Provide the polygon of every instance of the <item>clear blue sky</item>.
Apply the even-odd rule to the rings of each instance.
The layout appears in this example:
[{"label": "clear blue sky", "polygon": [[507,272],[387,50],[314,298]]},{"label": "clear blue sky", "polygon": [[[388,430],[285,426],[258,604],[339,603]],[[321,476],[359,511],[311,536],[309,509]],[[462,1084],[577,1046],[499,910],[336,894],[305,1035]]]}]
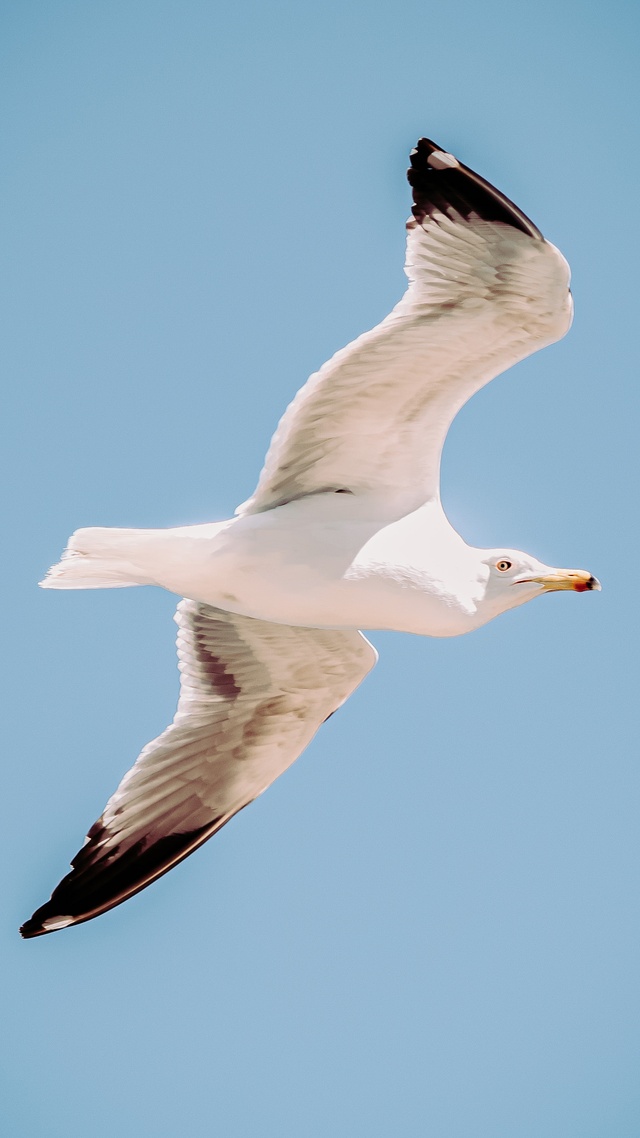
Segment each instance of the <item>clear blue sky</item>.
[{"label": "clear blue sky", "polygon": [[[280,2],[5,0],[0,6],[0,98],[3,126],[2,216],[5,230],[3,477],[6,493],[3,617],[6,649],[1,920],[4,1126],[12,1138],[525,1138],[636,1138],[640,1131],[639,818],[637,643],[638,186],[637,14],[630,3]],[[550,563],[588,568],[604,582],[599,595],[556,594],[515,611],[470,636],[447,642],[374,633],[382,662],[287,775],[202,850],[137,898],[93,923],[23,944],[16,928],[47,897],[136,751],[170,720],[177,696],[172,598],[152,589],[52,595],[35,587],[73,529],[86,525],[167,525],[225,517],[252,491],[272,430],[289,397],[325,358],[384,315],[401,293],[408,150],[427,133],[499,185],[562,249],[572,265],[577,317],[569,337],[490,385],[458,417],[446,447],[443,497],[453,522],[473,544],[521,546]]]}]

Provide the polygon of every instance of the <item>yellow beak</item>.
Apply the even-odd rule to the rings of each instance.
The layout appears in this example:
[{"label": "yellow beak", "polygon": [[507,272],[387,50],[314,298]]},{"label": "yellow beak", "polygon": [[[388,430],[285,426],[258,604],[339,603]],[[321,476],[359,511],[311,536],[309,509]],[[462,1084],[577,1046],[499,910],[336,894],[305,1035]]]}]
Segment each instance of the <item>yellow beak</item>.
[{"label": "yellow beak", "polygon": [[601,587],[600,582],[587,571],[580,570],[558,569],[538,577],[525,578],[525,580],[540,583],[546,591],[570,590],[580,592],[595,590],[600,591]]}]

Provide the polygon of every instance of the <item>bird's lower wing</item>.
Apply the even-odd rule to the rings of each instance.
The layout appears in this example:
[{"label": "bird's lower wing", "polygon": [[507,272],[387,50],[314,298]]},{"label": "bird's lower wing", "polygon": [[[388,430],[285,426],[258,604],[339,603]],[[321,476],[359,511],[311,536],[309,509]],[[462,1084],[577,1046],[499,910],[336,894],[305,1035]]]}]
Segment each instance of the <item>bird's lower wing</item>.
[{"label": "bird's lower wing", "polygon": [[33,937],[93,918],[136,893],[191,853],[259,794],[299,756],[324,720],[346,700],[376,662],[377,652],[359,632],[328,631],[276,625],[231,614],[200,603],[183,600],[176,613],[181,689],[175,720],[160,737],[148,744],[118,787],[72,863],[72,872],[61,881],[50,898],[21,929],[23,937]]},{"label": "bird's lower wing", "polygon": [[564,335],[571,321],[568,266],[560,254],[513,203],[481,177],[423,138],[411,155],[409,177],[413,190],[413,214],[408,223],[406,270],[410,283],[406,295],[383,322],[331,358],[301,389],[285,413],[272,440],[255,494],[238,512],[259,512],[308,494],[334,490],[396,496],[402,513],[410,511],[438,491],[440,456],[446,433],[455,414],[474,392],[512,364]]}]

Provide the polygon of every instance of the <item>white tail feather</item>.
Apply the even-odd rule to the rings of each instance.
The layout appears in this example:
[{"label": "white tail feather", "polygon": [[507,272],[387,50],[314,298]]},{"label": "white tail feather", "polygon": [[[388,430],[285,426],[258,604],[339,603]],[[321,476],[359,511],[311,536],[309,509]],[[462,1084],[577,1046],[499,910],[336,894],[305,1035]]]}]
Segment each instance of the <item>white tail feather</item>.
[{"label": "white tail feather", "polygon": [[76,531],[71,537],[59,563],[51,567],[40,585],[44,588],[57,589],[119,588],[154,583],[141,566],[137,556],[146,544],[145,539],[159,532],[130,529],[100,528],[88,528]]}]

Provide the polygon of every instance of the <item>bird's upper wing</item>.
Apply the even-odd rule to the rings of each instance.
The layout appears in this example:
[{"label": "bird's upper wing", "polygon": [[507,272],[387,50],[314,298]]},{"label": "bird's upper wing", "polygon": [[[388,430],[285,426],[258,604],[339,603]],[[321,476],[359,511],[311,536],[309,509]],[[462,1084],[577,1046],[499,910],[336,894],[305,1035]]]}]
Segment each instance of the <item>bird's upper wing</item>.
[{"label": "bird's upper wing", "polygon": [[20,930],[25,937],[33,937],[93,918],[139,891],[193,851],[267,787],[297,758],[324,720],[344,702],[377,661],[377,652],[358,631],[331,631],[279,625],[242,617],[193,601],[181,601],[176,614],[181,690],[175,719],[160,737],[148,744],[116,790],[73,861],[73,871],[62,880],[51,897]]},{"label": "bird's upper wing", "polygon": [[408,177],[413,189],[413,214],[408,223],[406,271],[410,284],[402,300],[382,323],[336,354],[300,390],[282,418],[271,443],[255,494],[237,512],[259,512],[304,495],[330,490],[397,495],[404,513],[438,493],[440,456],[446,433],[455,414],[474,392],[513,363],[565,335],[572,317],[568,267],[563,257],[509,199],[432,142],[422,138],[412,153]]}]

